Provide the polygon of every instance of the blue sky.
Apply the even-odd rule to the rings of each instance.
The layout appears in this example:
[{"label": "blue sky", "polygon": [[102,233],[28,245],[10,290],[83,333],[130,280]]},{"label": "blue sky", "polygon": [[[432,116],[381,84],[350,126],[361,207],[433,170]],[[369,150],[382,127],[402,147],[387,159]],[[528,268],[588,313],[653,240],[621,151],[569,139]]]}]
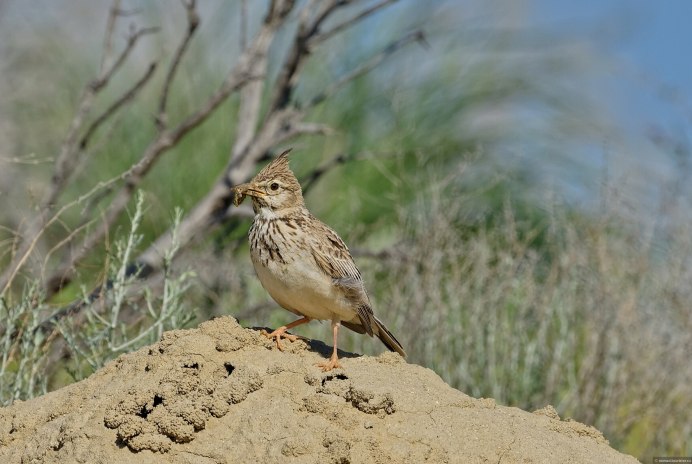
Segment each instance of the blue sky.
[{"label": "blue sky", "polygon": [[[643,124],[654,122],[670,125],[688,125],[686,111],[692,92],[692,60],[686,52],[692,44],[692,0],[664,0],[660,1],[642,0],[593,0],[575,1],[538,0],[533,3],[532,15],[537,22],[546,26],[563,28],[565,32],[576,36],[589,34],[596,46],[600,46],[619,63],[622,71],[613,75],[616,80],[613,84],[621,89],[619,114],[630,124]],[[663,86],[678,92],[680,106],[665,103],[656,94]]]},{"label": "blue sky", "polygon": [[[612,121],[623,133],[622,143],[607,144],[588,151],[586,156],[599,163],[605,150],[611,150],[612,163],[610,167],[613,180],[618,186],[627,185],[622,192],[633,208],[642,211],[658,209],[663,202],[670,203],[671,195],[678,195],[692,206],[692,183],[687,181],[689,168],[683,170],[677,162],[682,158],[689,166],[692,150],[682,150],[686,157],[675,158],[673,146],[677,144],[688,149],[692,143],[692,62],[688,51],[692,43],[692,0],[585,0],[579,1],[557,0],[534,0],[527,3],[529,21],[566,37],[589,44],[608,64],[608,69],[599,79],[584,83],[587,92],[597,96],[611,113]],[[587,200],[596,189],[597,180],[577,188],[577,196]],[[651,134],[664,134],[669,144],[656,144]]]}]

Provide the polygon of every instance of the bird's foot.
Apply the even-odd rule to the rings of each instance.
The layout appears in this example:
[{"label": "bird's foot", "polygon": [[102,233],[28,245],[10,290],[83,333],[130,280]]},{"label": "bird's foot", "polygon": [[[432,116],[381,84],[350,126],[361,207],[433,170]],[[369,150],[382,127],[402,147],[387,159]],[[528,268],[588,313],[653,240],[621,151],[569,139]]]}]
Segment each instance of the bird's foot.
[{"label": "bird's foot", "polygon": [[333,369],[338,368],[342,368],[342,367],[336,354],[337,353],[333,353],[329,360],[319,363],[315,365],[319,367],[325,372],[331,371]]},{"label": "bird's foot", "polygon": [[274,339],[276,346],[280,351],[284,351],[283,347],[280,341],[282,337],[290,341],[290,342],[294,342],[301,337],[285,332],[288,330],[286,326],[283,326],[270,333],[263,329],[260,333],[270,339]]}]

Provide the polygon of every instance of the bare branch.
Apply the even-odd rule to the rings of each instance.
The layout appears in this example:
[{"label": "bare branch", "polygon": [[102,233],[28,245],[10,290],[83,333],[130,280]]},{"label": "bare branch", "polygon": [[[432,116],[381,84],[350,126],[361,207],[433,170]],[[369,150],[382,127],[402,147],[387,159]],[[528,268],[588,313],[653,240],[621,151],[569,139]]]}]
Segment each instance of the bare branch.
[{"label": "bare branch", "polygon": [[158,113],[156,119],[159,130],[163,130],[167,124],[167,102],[170,91],[171,85],[183,56],[185,53],[193,36],[199,25],[200,19],[196,9],[196,0],[188,0],[183,2],[187,12],[187,17],[188,25],[186,33],[176,51],[166,76],[160,98]]},{"label": "bare branch", "polygon": [[120,97],[111,104],[100,116],[95,119],[86,131],[79,143],[79,147],[81,150],[85,149],[91,137],[100,126],[102,124],[112,116],[124,105],[128,102],[132,101],[153,75],[158,63],[154,62],[149,65],[149,66],[145,74]]},{"label": "bare branch", "polygon": [[[301,12],[298,29],[293,46],[284,64],[283,69],[274,87],[274,99],[265,117],[264,125],[275,116],[276,112],[286,108],[293,90],[294,82],[302,63],[308,54],[307,41],[318,32],[320,25],[339,7],[349,4],[351,0],[332,0],[325,3],[312,20],[310,14],[314,9],[315,1],[308,2]],[[244,162],[243,158],[248,156],[248,145],[254,138],[261,105],[264,82],[256,81],[244,88],[241,94],[241,105],[238,118],[239,122],[235,141],[231,153],[232,167]],[[293,117],[292,131],[284,131],[282,141],[291,136],[306,133],[328,133],[328,128],[307,125],[299,127],[297,119]],[[265,24],[273,23],[271,19],[278,15],[287,15],[290,10],[281,8],[276,2],[272,2]],[[265,53],[255,64],[253,71],[262,76],[266,75],[267,58]],[[250,157],[253,164],[258,158]],[[290,1],[286,5],[292,6],[294,2]]]},{"label": "bare branch", "polygon": [[89,87],[93,92],[97,92],[105,86],[126,60],[134,48],[141,37],[158,32],[159,28],[157,27],[151,27],[147,28],[141,28],[131,33],[129,37],[125,48],[112,65],[98,78],[90,83]]},{"label": "bare branch", "polygon": [[422,31],[414,31],[391,43],[381,51],[343,77],[316,96],[308,103],[307,108],[311,108],[323,102],[334,94],[348,83],[369,72],[380,64],[387,58],[403,47],[413,42],[425,43],[425,38]]},{"label": "bare branch", "polygon": [[[256,77],[249,74],[245,73],[243,69],[239,69],[228,78],[217,92],[198,110],[183,121],[174,129],[169,133],[170,141],[164,137],[165,144],[176,143],[185,135],[203,122],[227,99],[229,95],[256,79]],[[145,164],[148,164],[145,159]]]},{"label": "bare branch", "polygon": [[[84,238],[82,246],[64,261],[61,267],[54,272],[51,281],[68,282],[76,263],[82,261],[100,242],[130,201],[132,195],[145,176],[161,156],[192,130],[205,121],[231,94],[256,79],[250,72],[253,63],[261,59],[281,23],[268,21],[259,33],[252,45],[242,54],[234,68],[224,81],[219,89],[197,110],[186,118],[174,128],[160,132],[143,153],[139,161],[121,174],[120,178],[124,180],[124,184],[116,194],[105,213],[104,220]],[[181,243],[188,243],[184,238],[185,220],[180,225]],[[170,241],[169,231],[160,239],[167,243]],[[272,130],[276,129],[276,124],[264,124]],[[276,140],[272,137],[265,137],[268,142]],[[264,150],[270,149],[268,144]],[[216,208],[212,205],[211,210]]]},{"label": "bare branch", "polygon": [[[44,231],[51,221],[57,220],[57,216],[50,214],[58,198],[72,174],[77,162],[78,149],[77,138],[85,120],[92,108],[95,97],[109,82],[112,77],[122,65],[130,54],[141,37],[153,32],[156,28],[145,28],[132,33],[125,48],[109,69],[102,69],[98,78],[90,83],[83,91],[74,117],[71,122],[66,135],[54,164],[54,171],[49,185],[40,203],[37,214],[28,223],[27,227],[21,234],[21,240],[10,264],[0,276],[0,287],[6,290],[11,285],[12,281],[32,253]],[[115,14],[111,9],[111,16]]]},{"label": "bare branch", "polygon": [[238,112],[239,116],[234,138],[234,142],[231,149],[231,157],[232,159],[246,151],[248,145],[256,134],[258,120],[260,114],[264,84],[263,78],[266,74],[268,61],[266,54],[261,57],[253,64],[255,79],[242,89],[240,96],[240,103]]},{"label": "bare branch", "polygon": [[[339,8],[349,4],[352,0],[331,0],[323,3],[322,9],[318,11],[313,20],[310,20],[308,14],[301,14],[301,19],[299,23],[293,46],[290,51],[274,87],[274,95],[270,107],[270,111],[286,107],[289,103],[297,80],[298,73],[310,51],[307,43],[318,33],[319,29],[325,20]],[[303,13],[309,12],[310,4],[303,9]]]},{"label": "bare branch", "polygon": [[264,20],[264,25],[277,29],[282,24],[280,24],[291,12],[297,0],[272,0],[267,14]]},{"label": "bare branch", "polygon": [[256,133],[265,85],[265,80],[268,64],[268,49],[272,42],[268,40],[258,44],[263,48],[257,51],[257,59],[252,62],[250,71],[255,78],[244,87],[240,94],[240,104],[238,112],[238,122],[235,134],[235,139],[231,149],[230,158],[233,159],[245,152],[249,143],[251,142]]},{"label": "bare branch", "polygon": [[[291,10],[282,10],[277,13],[280,8],[277,4],[273,3],[265,20],[265,29],[268,33],[260,35],[255,43],[256,50],[255,59],[251,62],[248,70],[255,78],[240,91],[240,104],[238,112],[238,121],[230,154],[230,159],[238,161],[247,153],[248,146],[256,135],[260,114],[265,86],[265,82],[268,65],[268,58],[269,48],[273,40],[274,35],[280,25],[271,18],[278,14],[287,15]],[[294,2],[290,1],[285,5],[292,7]]]},{"label": "bare branch", "polygon": [[99,74],[102,74],[105,69],[112,52],[112,41],[116,22],[119,15],[120,6],[121,0],[113,0],[113,2],[109,12],[104,40],[102,58]]},{"label": "bare branch", "polygon": [[107,85],[111,78],[129,56],[140,37],[152,32],[156,28],[144,28],[131,35],[125,48],[110,68],[103,70],[100,76],[86,87],[82,97],[76,114],[71,124],[56,161],[51,185],[42,202],[42,208],[51,208],[70,176],[70,172],[75,168],[76,143],[77,135],[82,126],[84,120],[90,111],[96,94]]},{"label": "bare branch", "polygon": [[120,8],[121,0],[114,0],[109,10],[109,14],[105,31],[101,63],[99,69],[99,76],[103,76],[106,71],[108,63],[111,57],[113,46],[113,39],[116,23],[118,18],[136,15],[140,13],[142,9],[135,9],[127,10]]},{"label": "bare branch", "polygon": [[361,12],[357,15],[335,26],[328,31],[314,36],[309,42],[308,46],[311,50],[317,45],[328,40],[335,35],[362,21],[362,20],[380,10],[398,1],[399,0],[382,0]]}]

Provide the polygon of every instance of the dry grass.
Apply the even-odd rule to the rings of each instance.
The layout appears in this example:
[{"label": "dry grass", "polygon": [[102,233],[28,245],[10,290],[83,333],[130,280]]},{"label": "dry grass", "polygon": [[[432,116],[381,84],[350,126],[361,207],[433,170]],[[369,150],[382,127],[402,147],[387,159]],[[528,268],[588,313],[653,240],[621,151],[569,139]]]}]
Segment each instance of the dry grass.
[{"label": "dry grass", "polygon": [[644,240],[638,228],[613,212],[598,220],[554,214],[538,224],[516,222],[510,205],[500,222],[469,234],[460,222],[466,215],[460,195],[451,188],[434,187],[425,189],[413,207],[401,212],[402,242],[391,251],[368,263],[366,274],[376,274],[375,305],[399,335],[412,361],[431,367],[452,385],[476,397],[484,396],[529,410],[552,404],[564,415],[591,424],[602,430],[616,447],[646,460],[655,455],[688,455],[692,452],[690,411],[692,407],[692,372],[689,361],[692,350],[692,320],[690,316],[692,264],[691,224],[672,233],[664,256],[652,240]]}]

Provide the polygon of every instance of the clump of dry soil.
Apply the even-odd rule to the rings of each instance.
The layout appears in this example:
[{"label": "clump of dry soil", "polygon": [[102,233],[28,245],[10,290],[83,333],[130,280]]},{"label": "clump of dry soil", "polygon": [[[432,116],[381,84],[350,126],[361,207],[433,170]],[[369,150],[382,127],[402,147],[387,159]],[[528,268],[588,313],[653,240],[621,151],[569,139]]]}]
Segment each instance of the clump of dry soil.
[{"label": "clump of dry soil", "polygon": [[255,330],[242,328],[232,317],[225,317],[203,323],[196,329],[167,332],[158,343],[118,358],[89,378],[39,398],[0,409],[0,463],[99,463],[274,463],[558,463],[637,463],[635,459],[613,450],[598,430],[574,421],[562,421],[551,406],[532,413],[496,405],[492,399],[474,399],[448,386],[433,371],[404,362],[398,355],[389,352],[377,357],[344,355],[344,369],[323,374],[315,365],[330,350],[318,341],[285,342],[286,351],[280,352]]}]

